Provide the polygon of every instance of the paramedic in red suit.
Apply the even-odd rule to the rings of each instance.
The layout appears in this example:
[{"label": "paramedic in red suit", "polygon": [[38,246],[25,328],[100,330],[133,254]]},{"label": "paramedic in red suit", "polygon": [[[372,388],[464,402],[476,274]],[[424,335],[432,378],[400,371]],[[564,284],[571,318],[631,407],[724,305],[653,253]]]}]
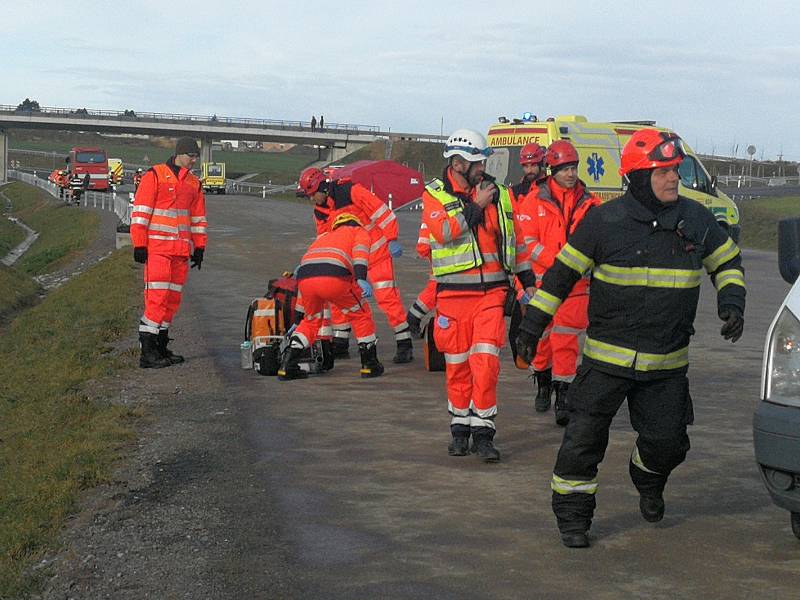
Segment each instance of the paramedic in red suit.
[{"label": "paramedic in red suit", "polygon": [[497,385],[500,369],[499,353],[505,344],[504,308],[514,297],[510,285],[517,268],[516,245],[517,235],[511,196],[506,187],[495,183],[485,171],[486,160],[492,151],[483,135],[473,130],[459,129],[448,138],[443,154],[448,161],[441,178],[432,180],[423,193],[423,219],[428,229],[431,249],[431,262],[437,288],[434,336],[437,348],[444,354],[451,439],[447,453],[452,456],[464,456],[472,452],[485,462],[498,462],[501,454],[493,445],[497,407]]},{"label": "paramedic in red suit", "polygon": [[[517,217],[527,245],[521,260],[531,263],[538,282],[553,264],[557,255],[588,212],[602,202],[599,198],[589,193],[577,173],[579,157],[573,145],[564,139],[551,143],[545,158],[550,169],[550,176],[531,190],[527,196],[517,201]],[[541,338],[533,364],[540,392],[547,390],[546,394],[538,394],[535,404],[536,411],[543,412],[549,408],[550,398],[548,379],[552,378],[552,387],[556,395],[554,411],[556,423],[564,427],[569,419],[566,403],[568,387],[575,377],[581,352],[579,336],[585,333],[588,323],[589,276],[577,283],[553,317],[552,324]],[[531,297],[534,290],[528,290]]]},{"label": "paramedic in red suit", "polygon": [[[319,169],[311,167],[302,172],[299,182],[299,190],[315,201],[314,219],[318,234],[330,230],[331,219],[343,211],[356,215],[370,234],[369,281],[373,287],[376,302],[392,327],[398,350],[392,360],[396,363],[407,363],[413,359],[412,341],[401,297],[394,276],[393,259],[402,255],[402,249],[398,241],[398,225],[394,214],[387,205],[363,186],[347,179],[329,180]],[[347,357],[350,327],[345,317],[335,309],[332,313],[334,357]]]},{"label": "paramedic in red suit", "polygon": [[[409,310],[406,317],[411,334],[418,337],[421,337],[421,321],[430,313],[435,309],[436,295],[436,280],[431,271],[429,279],[425,287],[419,294]],[[431,258],[430,242],[427,224],[423,221],[420,226],[416,250],[419,257],[430,262]]]},{"label": "paramedic in red suit", "polygon": [[337,307],[347,318],[352,325],[358,342],[362,365],[360,373],[362,378],[380,377],[384,369],[377,356],[375,328],[370,308],[363,298],[372,294],[372,288],[367,279],[370,237],[356,216],[350,213],[340,213],[332,223],[332,231],[320,234],[305,253],[297,270],[298,290],[298,303],[302,303],[305,315],[291,335],[289,345],[284,352],[278,374],[279,380],[289,380],[307,377],[307,373],[299,368],[299,360],[304,350],[314,343],[322,321],[324,308],[328,304]]},{"label": "paramedic in red suit", "polygon": [[201,268],[207,239],[207,226],[204,196],[200,181],[190,171],[199,157],[199,147],[193,138],[178,138],[174,155],[165,164],[157,164],[145,173],[136,192],[131,218],[130,233],[136,262],[144,264],[145,308],[138,327],[141,346],[140,368],[160,368],[183,362],[184,358],[168,349],[169,329],[181,302],[182,288],[187,278],[190,258],[192,267]]}]

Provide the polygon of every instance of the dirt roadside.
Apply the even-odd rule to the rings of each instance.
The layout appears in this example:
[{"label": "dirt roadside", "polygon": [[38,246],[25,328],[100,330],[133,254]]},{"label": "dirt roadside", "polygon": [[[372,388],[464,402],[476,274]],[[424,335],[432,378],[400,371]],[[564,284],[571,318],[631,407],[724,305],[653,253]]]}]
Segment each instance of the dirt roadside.
[{"label": "dirt roadside", "polygon": [[[43,591],[31,597],[38,599],[89,599],[297,597],[279,532],[269,524],[270,507],[264,501],[271,496],[249,467],[250,452],[238,435],[230,398],[214,365],[200,322],[201,318],[188,300],[172,332],[174,349],[186,356],[187,363],[162,370],[139,370],[135,324],[131,328],[131,335],[118,345],[130,361],[130,369],[88,387],[90,396],[129,406],[144,415],[135,425],[135,439],[123,449],[110,483],[87,491],[80,500],[80,510],[67,523],[58,549],[32,568],[44,581]],[[99,261],[114,249],[114,213],[102,213],[101,236],[83,255],[41,281],[45,288],[55,286]]]}]

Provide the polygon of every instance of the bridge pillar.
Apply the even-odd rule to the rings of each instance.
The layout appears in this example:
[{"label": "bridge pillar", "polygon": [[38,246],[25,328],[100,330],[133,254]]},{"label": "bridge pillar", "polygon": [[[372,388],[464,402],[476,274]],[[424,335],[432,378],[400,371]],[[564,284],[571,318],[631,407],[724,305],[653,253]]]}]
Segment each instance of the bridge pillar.
[{"label": "bridge pillar", "polygon": [[342,146],[320,147],[319,150],[319,160],[331,163],[336,163],[346,156],[352,153],[366,145],[365,143],[355,143],[351,141]]},{"label": "bridge pillar", "polygon": [[0,128],[0,183],[5,183],[7,180],[8,146],[8,136],[6,131]]},{"label": "bridge pillar", "polygon": [[202,137],[200,145],[200,162],[213,162],[212,151],[212,141],[213,141],[211,137]]}]

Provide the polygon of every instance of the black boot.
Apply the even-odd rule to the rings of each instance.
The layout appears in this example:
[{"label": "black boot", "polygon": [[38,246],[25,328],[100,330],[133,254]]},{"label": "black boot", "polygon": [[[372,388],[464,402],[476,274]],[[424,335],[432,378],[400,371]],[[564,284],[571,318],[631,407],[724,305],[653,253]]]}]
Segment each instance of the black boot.
[{"label": "black boot", "polygon": [[556,381],[552,384],[556,395],[554,410],[555,414],[555,420],[558,425],[564,427],[569,423],[569,415],[567,401],[567,394],[570,383],[561,381]]},{"label": "black boot", "polygon": [[162,355],[169,360],[171,364],[178,364],[184,362],[184,357],[174,353],[167,347],[170,340],[169,336],[168,329],[159,329],[158,339],[160,350]]},{"label": "black boot", "polygon": [[454,435],[448,447],[448,454],[451,456],[465,456],[470,453],[469,435]]},{"label": "black boot", "polygon": [[411,339],[402,339],[397,341],[397,351],[393,359],[393,363],[399,364],[410,363],[413,359],[413,344]]},{"label": "black boot", "polygon": [[360,374],[362,378],[372,378],[377,377],[383,374],[384,368],[377,357],[377,347],[375,342],[359,343],[359,350],[361,361],[361,367]]},{"label": "black boot", "polygon": [[413,337],[418,339],[421,338],[422,333],[421,330],[421,319],[413,314],[409,311],[407,314],[406,319],[409,327],[409,331]]},{"label": "black boot", "polygon": [[563,545],[570,548],[584,548],[589,546],[588,536],[587,532],[572,532],[570,533],[561,533],[561,537]]},{"label": "black boot", "polygon": [[326,372],[332,370],[334,367],[335,359],[332,344],[332,342],[328,340],[321,340],[321,346],[323,359],[322,362],[322,371]]},{"label": "black boot", "polygon": [[665,504],[662,495],[640,495],[640,511],[643,517],[646,521],[655,523],[661,521],[663,518],[665,510]]},{"label": "black boot", "polygon": [[169,359],[163,356],[160,350],[158,338],[158,334],[149,333],[139,331],[139,338],[141,346],[140,368],[162,368],[170,366],[172,364]]},{"label": "black boot", "polygon": [[349,337],[333,337],[332,342],[333,356],[338,359],[350,359],[349,348]]},{"label": "black boot", "polygon": [[537,412],[546,412],[550,407],[551,403],[552,387],[551,370],[548,369],[544,371],[535,371],[534,375],[537,387],[537,394],[534,401],[534,407]]},{"label": "black boot", "polygon": [[473,443],[470,451],[477,454],[484,462],[493,463],[500,461],[500,452],[494,447],[493,442],[494,430],[487,427],[480,427],[472,430]]},{"label": "black boot", "polygon": [[278,379],[282,381],[298,379],[303,379],[308,377],[308,373],[299,367],[299,361],[305,349],[302,347],[302,343],[297,337],[292,337],[289,346],[285,348],[282,357],[281,364],[278,370],[277,375]]}]

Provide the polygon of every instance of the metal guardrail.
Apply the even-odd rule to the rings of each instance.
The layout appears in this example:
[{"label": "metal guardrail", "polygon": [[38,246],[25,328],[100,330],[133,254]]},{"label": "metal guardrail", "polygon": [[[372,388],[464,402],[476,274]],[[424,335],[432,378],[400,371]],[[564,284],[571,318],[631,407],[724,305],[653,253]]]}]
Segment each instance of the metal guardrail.
[{"label": "metal guardrail", "polygon": [[253,195],[260,196],[265,199],[267,195],[282,193],[293,192],[296,190],[297,184],[283,185],[261,184],[233,181],[226,182],[226,193]]},{"label": "metal guardrail", "polygon": [[[36,111],[18,109],[16,105],[0,105],[0,113],[33,116],[65,116],[76,118],[128,121],[132,123],[139,121],[150,121],[174,123],[190,123],[226,127],[266,127],[274,129],[311,129],[311,121],[303,121],[230,117],[220,117],[216,115],[194,115],[170,113],[159,113],[132,111],[100,110],[81,108],[43,107]],[[314,131],[337,133],[376,133],[380,131],[380,127],[376,125],[326,122],[324,128],[316,127]]]},{"label": "metal guardrail", "polygon": [[[97,208],[114,212],[123,224],[130,225],[132,206],[129,193],[105,192],[98,192],[89,190],[82,192],[79,203],[85,207]],[[15,170],[8,170],[8,178],[18,180],[42,189],[59,200],[64,200],[59,187],[54,184],[35,175]]]},{"label": "metal guardrail", "polygon": [[755,186],[766,186],[771,187],[789,185],[800,185],[800,176],[783,176],[761,177],[746,175],[718,175],[717,180],[718,184],[729,186],[735,186],[738,188]]}]

